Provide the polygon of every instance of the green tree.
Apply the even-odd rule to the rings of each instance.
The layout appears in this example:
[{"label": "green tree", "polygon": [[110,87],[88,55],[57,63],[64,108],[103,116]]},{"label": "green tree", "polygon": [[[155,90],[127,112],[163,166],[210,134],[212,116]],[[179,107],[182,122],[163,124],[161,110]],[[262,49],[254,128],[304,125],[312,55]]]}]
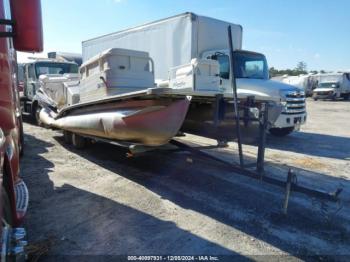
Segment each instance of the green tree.
[{"label": "green tree", "polygon": [[307,66],[306,62],[302,61],[301,61],[297,63],[296,71],[303,72],[305,72],[306,74],[307,70]]}]

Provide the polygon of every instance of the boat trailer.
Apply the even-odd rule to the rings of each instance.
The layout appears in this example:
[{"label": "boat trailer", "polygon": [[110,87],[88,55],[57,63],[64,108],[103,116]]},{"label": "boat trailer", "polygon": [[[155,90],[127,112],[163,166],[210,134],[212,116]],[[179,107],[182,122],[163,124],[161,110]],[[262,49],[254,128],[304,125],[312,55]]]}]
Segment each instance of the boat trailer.
[{"label": "boat trailer", "polygon": [[[236,134],[239,151],[239,163],[234,163],[226,161],[209,153],[202,151],[203,148],[199,148],[194,147],[175,139],[171,140],[169,143],[177,147],[176,151],[186,151],[198,156],[221,163],[223,168],[227,171],[240,175],[252,178],[276,186],[280,187],[285,189],[285,199],[283,205],[282,213],[287,216],[288,205],[291,191],[297,192],[325,201],[336,202],[340,202],[339,196],[342,191],[342,188],[337,188],[335,192],[329,192],[318,190],[303,186],[298,184],[297,176],[291,167],[287,174],[285,181],[269,176],[264,169],[265,161],[265,156],[266,136],[268,125],[269,103],[261,103],[259,111],[260,111],[258,120],[259,124],[258,146],[256,162],[254,163],[245,164],[243,152],[243,149],[240,138],[241,138],[240,129],[236,129],[237,134]],[[221,96],[217,96],[216,108],[214,115],[215,123],[219,123],[220,107],[221,102],[219,100],[223,98]],[[245,112],[249,109],[249,101],[243,105],[239,106],[236,99],[233,103],[237,103],[236,107]],[[236,116],[240,122],[254,121],[254,119],[250,119],[245,113],[245,116],[241,117]]]},{"label": "boat trailer", "polygon": [[[342,191],[342,188],[337,188],[335,192],[327,192],[306,187],[298,184],[297,176],[292,169],[289,169],[285,181],[280,180],[267,175],[264,169],[264,164],[266,139],[266,135],[269,122],[269,109],[270,105],[268,102],[260,104],[258,121],[259,121],[258,149],[256,162],[251,165],[245,165],[241,138],[240,121],[247,122],[255,120],[250,119],[248,114],[250,105],[254,103],[254,97],[247,99],[244,104],[240,105],[238,104],[236,80],[233,76],[232,79],[234,120],[236,123],[236,133],[239,157],[239,164],[230,163],[226,161],[174,139],[169,142],[180,149],[191,153],[195,155],[221,163],[225,170],[241,175],[256,179],[272,185],[281,187],[285,189],[285,197],[283,205],[282,214],[287,215],[289,199],[292,191],[304,194],[324,201],[339,202],[340,201],[339,196]],[[224,103],[223,98],[220,94],[216,96],[214,115],[214,122],[216,126],[220,121],[220,115],[222,118],[222,104]],[[231,30],[230,25],[228,28],[228,34],[230,51],[233,52]],[[239,109],[244,111],[243,118],[239,114]],[[255,170],[249,169],[249,168],[256,166]],[[231,64],[231,68],[233,68],[234,64]]]}]

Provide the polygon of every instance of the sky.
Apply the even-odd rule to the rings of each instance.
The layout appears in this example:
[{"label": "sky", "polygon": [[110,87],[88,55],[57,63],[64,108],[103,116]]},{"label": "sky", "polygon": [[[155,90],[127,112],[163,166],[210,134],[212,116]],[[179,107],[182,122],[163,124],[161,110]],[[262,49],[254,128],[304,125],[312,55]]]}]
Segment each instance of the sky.
[{"label": "sky", "polygon": [[[270,66],[278,69],[295,68],[299,61],[306,61],[308,70],[350,70],[350,0],[230,0],[75,0],[42,0],[43,25],[44,29],[44,53],[38,56],[45,56],[48,51],[57,51],[81,53],[81,42],[88,39],[185,12],[191,12],[242,25],[243,29],[243,49],[264,53]],[[17,59],[21,62],[25,61],[27,56],[34,56],[27,53],[20,53]]]}]

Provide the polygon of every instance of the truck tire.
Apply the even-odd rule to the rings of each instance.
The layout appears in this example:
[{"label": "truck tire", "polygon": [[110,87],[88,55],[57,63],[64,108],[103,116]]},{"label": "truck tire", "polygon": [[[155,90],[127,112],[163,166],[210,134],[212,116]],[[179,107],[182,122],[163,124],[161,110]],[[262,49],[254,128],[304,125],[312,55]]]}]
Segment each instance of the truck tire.
[{"label": "truck tire", "polygon": [[[8,195],[7,191],[3,185],[2,188],[2,217],[2,226],[4,230],[6,228],[11,231],[13,229],[14,225],[14,221],[11,206],[11,202]],[[26,261],[26,256],[25,252],[23,252],[19,254],[11,254],[10,251],[14,246],[16,244],[12,243],[12,239],[2,239],[2,241],[6,241],[7,244],[2,243],[2,248],[6,248],[6,251],[3,251],[6,257],[2,257],[1,261],[16,262],[22,261]]]},{"label": "truck tire", "polygon": [[350,98],[350,93],[346,93],[348,94],[343,94],[343,99],[345,100],[349,100]]},{"label": "truck tire", "polygon": [[68,131],[64,130],[63,132],[64,138],[65,143],[68,144],[72,144],[72,133]]},{"label": "truck tire", "polygon": [[274,136],[279,137],[283,137],[288,135],[294,131],[294,127],[288,127],[286,128],[273,128],[269,129],[270,134],[272,134]]},{"label": "truck tire", "polygon": [[42,126],[43,124],[41,120],[40,119],[40,113],[41,109],[42,109],[40,105],[36,104],[33,109],[32,113],[35,119],[35,123],[39,126]]},{"label": "truck tire", "polygon": [[78,149],[82,149],[86,147],[87,143],[87,142],[86,138],[83,137],[77,134],[73,133],[72,136],[72,143],[74,147]]}]

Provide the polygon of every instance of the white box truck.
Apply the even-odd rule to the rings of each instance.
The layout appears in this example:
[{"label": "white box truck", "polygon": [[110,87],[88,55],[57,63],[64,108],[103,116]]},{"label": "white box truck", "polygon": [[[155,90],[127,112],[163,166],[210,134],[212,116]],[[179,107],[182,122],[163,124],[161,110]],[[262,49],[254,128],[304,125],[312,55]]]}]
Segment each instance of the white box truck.
[{"label": "white box truck", "polygon": [[329,73],[327,74],[318,74],[314,76],[317,82],[317,87],[313,91],[313,100],[324,99],[330,99],[334,100],[342,97],[345,101],[350,99],[350,73]]},{"label": "white box truck", "polygon": [[242,26],[191,13],[185,13],[125,30],[88,40],[82,43],[83,62],[108,48],[124,48],[148,52],[154,61],[155,67],[155,78],[158,82],[169,79],[169,72],[172,68],[191,63],[192,59],[207,59],[218,60],[220,67],[220,81],[222,93],[227,97],[232,96],[230,68],[230,54],[228,44],[228,26],[231,25],[234,54],[234,61],[235,67],[233,71],[237,82],[238,98],[252,96],[261,101],[270,101],[283,105],[283,111],[269,129],[272,134],[280,136],[286,135],[299,128],[306,120],[305,93],[298,88],[282,83],[269,80],[268,68],[265,56],[261,54],[242,50]]}]

